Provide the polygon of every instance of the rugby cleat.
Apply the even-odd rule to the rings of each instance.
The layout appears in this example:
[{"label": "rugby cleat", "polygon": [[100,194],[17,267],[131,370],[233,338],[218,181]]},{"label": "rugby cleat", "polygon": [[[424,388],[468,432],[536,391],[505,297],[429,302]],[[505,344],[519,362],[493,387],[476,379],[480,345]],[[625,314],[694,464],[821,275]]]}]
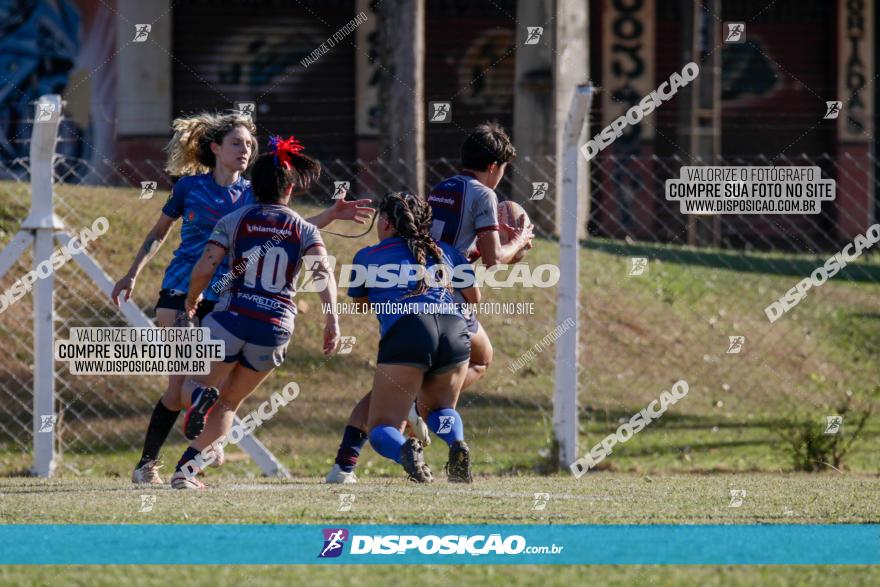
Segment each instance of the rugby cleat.
[{"label": "rugby cleat", "polygon": [[354,471],[348,472],[343,471],[339,465],[334,463],[333,467],[326,477],[325,482],[329,484],[350,484],[357,483],[358,480]]},{"label": "rugby cleat", "polygon": [[184,435],[186,439],[191,440],[195,439],[204,429],[206,420],[209,413],[216,403],[219,398],[219,392],[217,388],[209,387],[203,387],[196,390],[196,398],[192,403],[185,415],[183,426]]},{"label": "rugby cleat", "polygon": [[172,489],[191,490],[200,490],[205,489],[205,485],[195,476],[189,477],[182,471],[175,472],[170,481]]},{"label": "rugby cleat", "polygon": [[132,474],[132,482],[136,484],[162,484],[163,482],[158,474],[158,470],[162,465],[159,460],[151,460],[145,462],[134,470]]},{"label": "rugby cleat", "polygon": [[425,462],[423,448],[418,439],[414,438],[407,439],[400,452],[402,466],[407,473],[409,480],[419,483],[429,483],[433,481],[433,476],[431,470]]},{"label": "rugby cleat", "polygon": [[423,446],[429,446],[431,441],[429,434],[429,429],[423,418],[419,416],[415,401],[411,406],[409,414],[407,416],[407,424],[410,431],[410,435],[416,438],[421,442]]},{"label": "rugby cleat", "polygon": [[452,483],[473,483],[473,478],[471,472],[469,448],[464,441],[456,441],[450,446],[449,455],[449,460],[445,468],[447,473],[448,481]]}]

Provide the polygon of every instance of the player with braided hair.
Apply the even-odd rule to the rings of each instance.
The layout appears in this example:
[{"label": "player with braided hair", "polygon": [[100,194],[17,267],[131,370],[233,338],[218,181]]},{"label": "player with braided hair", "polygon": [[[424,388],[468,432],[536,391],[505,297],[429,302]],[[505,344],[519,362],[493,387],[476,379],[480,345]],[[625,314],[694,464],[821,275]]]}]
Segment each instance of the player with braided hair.
[{"label": "player with braided hair", "polygon": [[[404,239],[418,265],[425,266],[429,255],[439,262],[443,262],[443,254],[437,244],[430,236],[431,216],[430,208],[419,201],[413,200],[414,196],[410,194],[392,192],[383,203],[384,207],[379,210],[384,210],[392,225],[397,227],[398,236]],[[416,288],[403,297],[406,298],[420,295],[425,293],[428,288],[424,278],[419,280]]]},{"label": "player with braided hair", "polygon": [[[437,433],[450,447],[450,462],[458,467],[449,475],[465,481],[471,481],[469,449],[464,441],[464,430],[461,416],[454,408],[467,373],[470,354],[470,340],[465,321],[455,303],[451,287],[438,280],[450,268],[468,265],[467,260],[457,249],[444,243],[437,243],[430,237],[431,211],[424,200],[410,193],[390,192],[381,199],[377,227],[380,243],[360,250],[354,257],[353,266],[380,266],[398,274],[383,282],[375,280],[348,288],[348,293],[360,307],[370,304],[380,323],[380,338],[376,371],[370,396],[367,426],[369,441],[378,453],[401,464],[411,480],[429,483],[434,478],[424,459],[422,443],[416,438],[404,439],[401,428],[417,393],[430,423],[435,422]],[[467,301],[474,303],[479,302],[479,289],[467,285],[458,290]],[[422,271],[409,271],[414,266]]]},{"label": "player with braided hair", "polygon": [[[497,123],[487,123],[476,126],[462,144],[461,153],[462,172],[439,183],[429,194],[427,200],[432,215],[431,234],[435,240],[452,246],[471,261],[481,256],[486,267],[512,262],[530,248],[533,235],[531,226],[506,226],[499,222],[497,197],[494,191],[504,175],[507,164],[515,157],[516,151],[509,137]],[[326,477],[327,483],[357,483],[355,468],[367,436],[365,429],[367,408],[370,402],[369,392],[353,409],[346,424],[333,467]],[[485,330],[472,313],[466,312],[466,319],[471,339],[471,356],[467,375],[462,390],[472,386],[485,374],[493,358],[492,344]],[[429,430],[437,430],[429,421],[427,426],[423,418],[426,413],[419,396],[418,411],[414,405],[407,418],[414,434],[426,444],[430,443]],[[499,234],[502,230],[509,234],[508,242],[502,246]],[[455,292],[456,301],[464,306],[465,300]],[[467,481],[451,474],[450,481]],[[456,470],[451,462],[449,470]]]}]

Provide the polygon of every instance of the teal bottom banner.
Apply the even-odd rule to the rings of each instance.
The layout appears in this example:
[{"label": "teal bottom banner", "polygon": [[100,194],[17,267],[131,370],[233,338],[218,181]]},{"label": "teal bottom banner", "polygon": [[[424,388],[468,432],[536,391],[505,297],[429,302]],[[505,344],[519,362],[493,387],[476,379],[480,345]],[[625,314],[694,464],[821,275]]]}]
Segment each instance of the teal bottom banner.
[{"label": "teal bottom banner", "polygon": [[249,565],[320,564],[548,564],[796,565],[880,564],[880,525],[337,525],[44,525],[0,525],[0,564],[245,564]]}]

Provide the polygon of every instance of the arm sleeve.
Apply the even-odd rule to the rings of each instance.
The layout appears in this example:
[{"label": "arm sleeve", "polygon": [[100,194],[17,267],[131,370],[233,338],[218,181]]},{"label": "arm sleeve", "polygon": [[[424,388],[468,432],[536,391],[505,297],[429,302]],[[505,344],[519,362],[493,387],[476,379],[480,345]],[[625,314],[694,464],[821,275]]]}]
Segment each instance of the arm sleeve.
[{"label": "arm sleeve", "polygon": [[493,191],[486,186],[476,191],[472,212],[474,223],[474,228],[477,233],[490,230],[499,230],[497,195]]},{"label": "arm sleeve", "polygon": [[182,178],[173,185],[171,194],[162,208],[162,213],[172,218],[176,219],[182,216],[184,212],[185,202],[185,198],[189,190],[189,183],[188,178]]},{"label": "arm sleeve", "polygon": [[316,246],[324,246],[324,244],[317,227],[309,223],[305,223],[301,234],[302,250],[303,254],[308,254],[309,250],[310,249]]},{"label": "arm sleeve", "polygon": [[[364,284],[351,286],[350,285],[347,291],[349,297],[353,298],[364,297],[368,296],[368,289]],[[352,264],[356,266],[362,264],[361,258],[362,258],[360,250],[354,257]],[[354,267],[348,281],[350,283],[355,283],[356,277]]]}]

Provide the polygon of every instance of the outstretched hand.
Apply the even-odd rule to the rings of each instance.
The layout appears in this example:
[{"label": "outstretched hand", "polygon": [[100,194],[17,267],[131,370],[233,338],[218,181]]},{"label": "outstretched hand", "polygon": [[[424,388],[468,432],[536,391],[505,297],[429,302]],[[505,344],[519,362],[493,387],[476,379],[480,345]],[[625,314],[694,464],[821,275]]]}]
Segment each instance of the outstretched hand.
[{"label": "outstretched hand", "polygon": [[372,200],[368,199],[351,200],[337,199],[331,208],[334,219],[341,220],[351,220],[359,224],[366,224],[376,210],[369,206]]}]

